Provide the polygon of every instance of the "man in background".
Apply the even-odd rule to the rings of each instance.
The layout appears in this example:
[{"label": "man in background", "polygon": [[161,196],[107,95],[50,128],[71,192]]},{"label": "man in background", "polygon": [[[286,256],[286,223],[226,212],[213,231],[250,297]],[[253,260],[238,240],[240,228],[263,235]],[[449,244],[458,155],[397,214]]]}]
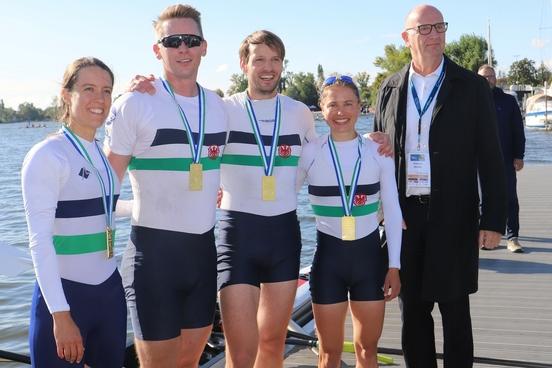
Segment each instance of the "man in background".
[{"label": "man in background", "polygon": [[507,246],[508,250],[514,253],[522,253],[523,249],[518,240],[519,232],[519,204],[517,194],[517,183],[516,172],[522,170],[524,165],[525,138],[522,118],[518,104],[514,97],[506,93],[500,88],[496,86],[496,76],[494,68],[486,64],[479,67],[478,74],[487,79],[492,91],[496,112],[498,129],[504,162],[507,184],[508,208],[508,215],[506,231],[507,239]]}]

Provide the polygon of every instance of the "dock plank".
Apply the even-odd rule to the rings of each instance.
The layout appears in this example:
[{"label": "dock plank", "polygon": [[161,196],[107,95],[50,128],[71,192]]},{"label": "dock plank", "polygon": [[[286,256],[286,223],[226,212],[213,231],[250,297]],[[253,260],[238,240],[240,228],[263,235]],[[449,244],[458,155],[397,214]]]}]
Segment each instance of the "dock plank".
[{"label": "dock plank", "polygon": [[[505,238],[498,249],[491,251],[481,251],[480,259],[479,291],[470,299],[474,336],[475,356],[491,358],[527,361],[552,364],[552,165],[527,165],[518,175],[518,194],[520,202],[520,241],[526,252],[522,254],[513,254],[507,251]],[[400,349],[400,332],[401,324],[398,303],[394,301],[387,306],[384,330],[379,346]],[[285,367],[304,368],[316,367],[317,358],[313,352],[304,348],[295,350],[285,359]],[[436,307],[434,312],[437,351],[442,352],[442,334],[440,317]],[[354,367],[354,354],[343,354],[344,367]],[[352,339],[351,319],[347,319],[346,332],[347,339]],[[394,355],[395,367],[405,367],[402,357]],[[476,368],[501,367],[496,365],[482,364],[474,364]],[[441,360],[438,367],[442,367]]]}]

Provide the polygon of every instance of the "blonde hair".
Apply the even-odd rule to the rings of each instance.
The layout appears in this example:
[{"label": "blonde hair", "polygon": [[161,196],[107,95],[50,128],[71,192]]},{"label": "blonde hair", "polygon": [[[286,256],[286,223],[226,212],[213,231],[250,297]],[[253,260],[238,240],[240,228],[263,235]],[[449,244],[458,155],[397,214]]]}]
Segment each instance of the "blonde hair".
[{"label": "blonde hair", "polygon": [[[65,70],[62,82],[62,89],[69,91],[72,91],[78,79],[80,72],[85,68],[95,66],[105,70],[111,78],[112,86],[114,82],[114,75],[110,68],[105,63],[98,59],[93,57],[84,57],[77,59],[67,66],[66,70]],[[63,97],[59,97],[59,120],[65,123],[69,123],[70,113],[70,106],[64,101]]]},{"label": "blonde hair", "polygon": [[189,5],[185,4],[176,4],[165,8],[162,12],[153,23],[154,28],[157,34],[160,34],[161,30],[161,25],[164,21],[174,19],[181,18],[185,18],[192,19],[197,24],[201,38],[203,34],[201,23],[201,16],[200,12],[193,7]]}]

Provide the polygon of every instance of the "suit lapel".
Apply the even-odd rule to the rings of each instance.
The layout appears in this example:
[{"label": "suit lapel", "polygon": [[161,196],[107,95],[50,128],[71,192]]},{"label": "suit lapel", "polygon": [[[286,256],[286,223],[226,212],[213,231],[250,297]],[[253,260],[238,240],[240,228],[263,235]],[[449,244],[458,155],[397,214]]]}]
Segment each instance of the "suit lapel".
[{"label": "suit lapel", "polygon": [[442,84],[437,97],[433,111],[430,126],[434,123],[438,114],[442,108],[450,93],[452,86],[451,81],[454,77],[454,67],[452,61],[445,56],[445,77]]},{"label": "suit lapel", "polygon": [[405,148],[406,130],[406,122],[407,100],[407,90],[410,64],[408,64],[401,70],[400,74],[398,90],[399,95],[398,95],[396,111],[397,111],[397,136],[399,137],[400,147]]}]

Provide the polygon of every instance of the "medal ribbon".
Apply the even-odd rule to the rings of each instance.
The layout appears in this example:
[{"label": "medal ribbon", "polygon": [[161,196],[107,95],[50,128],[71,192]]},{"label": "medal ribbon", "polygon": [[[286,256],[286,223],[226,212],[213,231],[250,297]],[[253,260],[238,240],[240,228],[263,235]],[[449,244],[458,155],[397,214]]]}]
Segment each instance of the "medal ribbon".
[{"label": "medal ribbon", "polygon": [[95,145],[99,153],[107,173],[109,193],[107,196],[105,183],[98,170],[94,165],[87,151],[80,141],[67,125],[62,125],[62,131],[65,136],[70,142],[81,156],[91,165],[100,185],[102,196],[102,201],[106,217],[106,226],[113,230],[114,193],[114,180],[113,173],[105,155],[98,145],[97,141],[94,140]]},{"label": "medal ribbon", "polygon": [[428,109],[430,105],[435,97],[440,86],[444,78],[445,74],[446,58],[443,62],[443,66],[439,76],[422,109],[418,95],[411,77],[410,82],[410,86],[412,95],[417,111],[419,115],[418,126],[418,151],[420,148],[421,124],[422,117]]},{"label": "medal ribbon", "polygon": [[187,135],[193,163],[200,163],[201,153],[204,140],[205,122],[205,94],[204,90],[200,85],[196,83],[198,90],[199,119],[199,129],[197,142],[194,142],[192,131],[185,113],[181,106],[177,101],[173,90],[168,81],[161,79],[162,84],[165,89],[173,99],[174,102],[177,107]]},{"label": "medal ribbon", "polygon": [[251,125],[261,156],[263,162],[264,170],[266,176],[271,176],[273,171],[276,151],[281,123],[281,105],[279,97],[277,95],[276,100],[274,123],[272,138],[272,142],[269,154],[267,154],[264,145],[255,113],[250,99],[247,97],[245,103]]},{"label": "medal ribbon", "polygon": [[361,166],[361,148],[363,144],[360,134],[358,137],[358,147],[357,145],[358,156],[353,171],[349,193],[347,196],[347,194],[342,172],[341,166],[336,147],[330,135],[328,138],[328,143],[331,156],[339,188],[342,206],[346,216],[351,216],[354,199],[359,177]]}]

